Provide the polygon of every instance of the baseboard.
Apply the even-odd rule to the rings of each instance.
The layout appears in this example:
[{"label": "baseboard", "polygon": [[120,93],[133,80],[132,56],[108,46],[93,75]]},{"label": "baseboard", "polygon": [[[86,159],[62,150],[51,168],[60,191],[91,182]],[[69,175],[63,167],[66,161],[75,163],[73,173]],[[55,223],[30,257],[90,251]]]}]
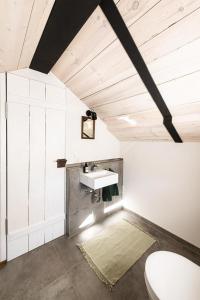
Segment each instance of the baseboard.
[{"label": "baseboard", "polygon": [[196,256],[196,253],[199,257],[200,249],[198,247],[183,239],[167,230],[152,222],[136,213],[126,208],[123,208],[123,209],[131,214],[135,217],[141,220],[145,223],[153,227],[157,230],[164,234],[169,236],[169,237],[182,244],[190,251],[194,253]]},{"label": "baseboard", "polygon": [[0,269],[4,267],[5,267],[5,266],[7,263],[6,259],[5,261],[0,262]]},{"label": "baseboard", "polygon": [[38,223],[9,233],[7,237],[7,260],[9,261],[36,248],[42,246],[42,245],[51,241],[65,234],[65,215],[63,214]]}]

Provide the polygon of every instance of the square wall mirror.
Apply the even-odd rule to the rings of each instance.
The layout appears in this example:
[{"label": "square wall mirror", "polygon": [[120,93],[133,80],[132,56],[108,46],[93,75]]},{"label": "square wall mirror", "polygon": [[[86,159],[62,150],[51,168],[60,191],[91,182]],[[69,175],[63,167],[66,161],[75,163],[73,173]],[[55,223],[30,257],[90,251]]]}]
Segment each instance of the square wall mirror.
[{"label": "square wall mirror", "polygon": [[92,120],[90,117],[82,116],[82,121],[81,138],[84,139],[95,139],[95,120]]}]

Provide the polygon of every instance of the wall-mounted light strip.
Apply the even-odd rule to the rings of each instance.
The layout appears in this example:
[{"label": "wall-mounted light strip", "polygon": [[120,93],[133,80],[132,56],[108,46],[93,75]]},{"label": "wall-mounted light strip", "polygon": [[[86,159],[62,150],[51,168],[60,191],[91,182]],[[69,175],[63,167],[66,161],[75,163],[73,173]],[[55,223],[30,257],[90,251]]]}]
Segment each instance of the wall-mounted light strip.
[{"label": "wall-mounted light strip", "polygon": [[161,113],[163,117],[163,123],[164,125],[175,142],[182,143],[182,141],[172,122],[172,116],[168,108],[149,71],[130,33],[124,21],[113,0],[101,0],[100,6],[102,10],[113,29],[132,62],[136,69],[139,75],[158,108]]}]

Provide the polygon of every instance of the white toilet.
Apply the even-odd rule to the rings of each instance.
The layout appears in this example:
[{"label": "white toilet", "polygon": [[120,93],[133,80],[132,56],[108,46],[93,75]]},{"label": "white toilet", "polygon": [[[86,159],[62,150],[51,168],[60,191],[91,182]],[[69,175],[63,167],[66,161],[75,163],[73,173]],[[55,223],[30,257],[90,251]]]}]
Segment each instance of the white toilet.
[{"label": "white toilet", "polygon": [[160,251],[152,253],[147,259],[145,266],[145,280],[150,300],[200,300],[200,267],[194,263],[182,256],[175,253],[170,252],[166,251]]}]

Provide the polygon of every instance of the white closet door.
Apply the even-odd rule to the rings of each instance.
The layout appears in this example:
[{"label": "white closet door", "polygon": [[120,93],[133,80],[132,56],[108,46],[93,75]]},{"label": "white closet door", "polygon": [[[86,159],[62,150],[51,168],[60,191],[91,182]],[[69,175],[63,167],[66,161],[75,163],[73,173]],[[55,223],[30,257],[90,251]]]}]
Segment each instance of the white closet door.
[{"label": "white closet door", "polygon": [[[8,260],[20,255],[28,251],[28,234],[25,232],[28,225],[28,190],[29,168],[29,106],[24,104],[8,103],[8,125],[7,129],[8,159],[8,167],[7,171],[8,181],[8,252]],[[24,229],[24,235],[22,233]]]},{"label": "white closet door", "polygon": [[64,234],[65,216],[65,168],[57,169],[56,159],[65,158],[65,129],[66,125],[65,114],[65,89],[57,87],[16,76],[8,73],[8,96],[7,145],[8,199],[7,214],[8,220],[7,259],[10,260]]},{"label": "white closet door", "polygon": [[45,109],[38,107],[30,107],[30,161],[29,200],[29,224],[30,228],[29,239],[29,250],[31,250],[43,244],[44,244],[44,216],[45,185]]},{"label": "white closet door", "polygon": [[65,111],[52,109],[47,109],[46,114],[46,200],[45,215],[45,219],[49,221],[52,225],[46,227],[45,238],[45,243],[55,238],[64,234],[64,194],[65,189],[64,184],[65,168],[57,168],[56,160],[58,159],[65,158]]}]

